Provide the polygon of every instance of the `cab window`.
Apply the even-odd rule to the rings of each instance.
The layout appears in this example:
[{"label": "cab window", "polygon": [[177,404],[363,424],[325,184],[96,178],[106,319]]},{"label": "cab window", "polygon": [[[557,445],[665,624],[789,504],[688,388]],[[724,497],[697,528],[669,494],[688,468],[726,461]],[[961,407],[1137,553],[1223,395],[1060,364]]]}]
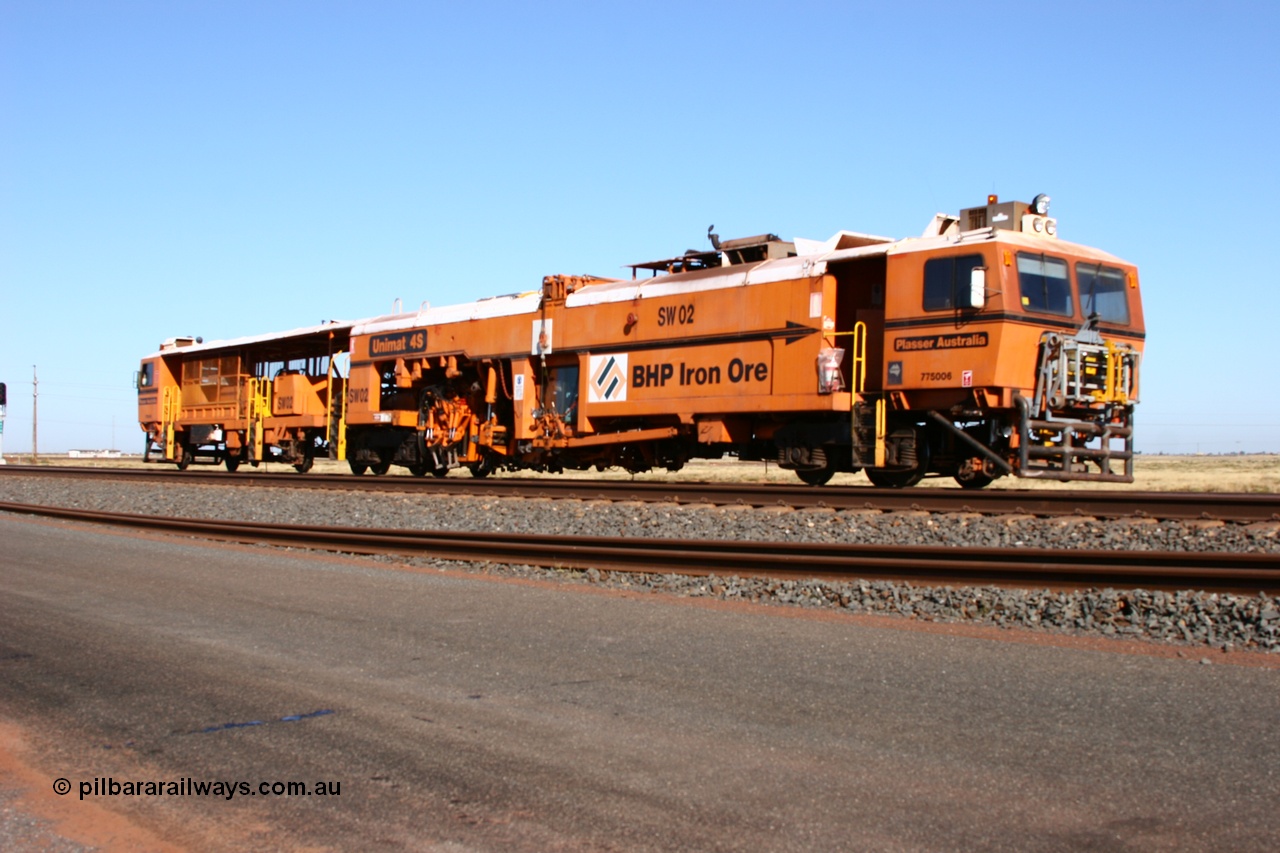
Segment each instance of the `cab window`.
[{"label": "cab window", "polygon": [[1126,277],[1123,270],[1096,264],[1076,263],[1077,284],[1084,316],[1088,318],[1096,314],[1101,321],[1125,325],[1129,323],[1128,301],[1126,291]]},{"label": "cab window", "polygon": [[1017,263],[1021,303],[1025,310],[1069,316],[1074,315],[1074,309],[1067,262],[1062,259],[1038,254],[1018,253]]},{"label": "cab window", "polygon": [[983,255],[971,255],[936,258],[926,261],[924,269],[924,296],[923,307],[926,311],[955,309],[961,303],[960,296],[969,290],[971,269],[984,266]]},{"label": "cab window", "polygon": [[137,388],[150,388],[153,382],[153,373],[154,363],[147,362],[142,364],[138,377]]}]

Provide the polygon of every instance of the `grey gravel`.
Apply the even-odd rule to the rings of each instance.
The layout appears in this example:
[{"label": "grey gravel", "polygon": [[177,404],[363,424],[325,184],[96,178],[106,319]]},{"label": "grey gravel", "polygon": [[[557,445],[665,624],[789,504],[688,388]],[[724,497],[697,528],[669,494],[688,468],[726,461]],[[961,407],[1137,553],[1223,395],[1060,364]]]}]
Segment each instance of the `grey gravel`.
[{"label": "grey gravel", "polygon": [[[668,538],[1032,548],[1280,553],[1276,522],[1249,525],[1198,521],[1111,521],[1087,518],[990,517],[961,513],[801,510],[473,497],[439,497],[385,493],[117,483],[8,476],[0,479],[0,500],[110,511],[276,523],[404,529]],[[685,595],[796,606],[837,608],[856,613],[895,614],[920,620],[975,623],[1219,648],[1280,651],[1280,597],[1106,589],[1069,593],[984,587],[925,587],[882,581],[829,582],[540,569],[535,567],[485,565],[480,570],[572,580]],[[444,565],[442,561],[414,559],[413,564]]]}]

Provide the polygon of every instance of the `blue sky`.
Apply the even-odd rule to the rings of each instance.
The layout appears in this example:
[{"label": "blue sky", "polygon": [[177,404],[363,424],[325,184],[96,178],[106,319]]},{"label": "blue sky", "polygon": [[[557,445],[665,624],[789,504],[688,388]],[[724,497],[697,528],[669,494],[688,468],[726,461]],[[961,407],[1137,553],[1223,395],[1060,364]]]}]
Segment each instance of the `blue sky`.
[{"label": "blue sky", "polygon": [[1063,238],[1099,247],[1139,264],[1149,335],[1138,416],[1138,447],[1145,452],[1280,451],[1280,386],[1275,359],[1280,301],[1276,246],[1280,120],[1280,3],[881,3],[778,3],[78,2],[0,0],[0,377],[10,391],[3,446],[7,453],[30,451],[32,365],[39,367],[40,451],[109,446],[140,451],[131,378],[140,357],[174,334],[224,338],[386,313],[395,299],[440,305],[533,288],[549,273],[624,274],[621,265],[703,246],[709,223],[725,238],[764,232],[824,239],[841,228],[900,237],[918,235],[935,212],[957,212],[995,192],[1007,201],[1049,192]]}]

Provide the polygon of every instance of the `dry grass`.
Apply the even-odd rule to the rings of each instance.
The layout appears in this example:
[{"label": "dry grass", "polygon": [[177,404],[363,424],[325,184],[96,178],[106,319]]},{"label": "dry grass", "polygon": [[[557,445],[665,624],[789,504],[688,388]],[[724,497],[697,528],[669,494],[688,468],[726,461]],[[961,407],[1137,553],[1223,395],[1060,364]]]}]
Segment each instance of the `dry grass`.
[{"label": "dry grass", "polygon": [[[1132,485],[1103,483],[1061,483],[1009,478],[1000,479],[990,488],[1115,489],[1162,491],[1280,493],[1280,454],[1225,456],[1140,456],[1135,461],[1136,482]],[[730,460],[695,460],[677,474],[659,471],[633,476],[619,470],[604,472],[568,472],[562,475],[549,475],[569,478],[650,481],[660,482],[678,480],[717,482],[799,483],[794,474],[771,464],[738,462]],[[96,459],[70,459],[64,456],[42,454],[38,460],[41,465],[144,468],[139,456],[116,460]],[[345,463],[322,460],[316,463],[314,470],[321,473],[341,473],[349,470]],[[867,484],[865,475],[837,475],[831,483],[843,485]],[[925,481],[922,486],[955,487],[950,478],[934,478]],[[12,464],[30,464],[31,456],[10,454],[5,457]],[[290,471],[289,465],[265,464],[262,471]],[[408,476],[404,468],[394,468],[392,473]],[[467,472],[455,472],[452,476],[468,477]]]}]

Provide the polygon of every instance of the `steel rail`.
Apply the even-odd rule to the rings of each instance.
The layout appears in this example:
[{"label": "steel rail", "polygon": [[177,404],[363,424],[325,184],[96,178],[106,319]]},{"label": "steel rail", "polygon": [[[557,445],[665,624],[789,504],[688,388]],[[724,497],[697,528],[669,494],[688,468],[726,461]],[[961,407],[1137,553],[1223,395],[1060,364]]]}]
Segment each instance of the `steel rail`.
[{"label": "steel rail", "polygon": [[241,542],[296,546],[344,552],[392,554],[440,559],[527,564],[549,567],[691,574],[723,573],[794,577],[829,577],[908,581],[924,584],[1001,585],[1014,587],[1196,589],[1221,592],[1256,593],[1280,590],[1280,555],[1259,553],[1173,552],[872,545],[589,537],[276,525],[219,520],[160,517],[0,502],[1,511]]},{"label": "steel rail", "polygon": [[815,487],[800,485],[679,482],[673,483],[537,478],[466,478],[356,477],[345,474],[312,474],[248,472],[185,471],[29,466],[0,466],[0,475],[29,475],[113,479],[137,482],[410,492],[428,495],[571,499],[759,506],[822,507],[837,509],[867,508],[891,511],[970,512],[985,514],[1076,515],[1104,518],[1209,519],[1246,523],[1280,520],[1280,494],[1001,489],[974,491],[948,488],[882,489],[861,486]]}]

